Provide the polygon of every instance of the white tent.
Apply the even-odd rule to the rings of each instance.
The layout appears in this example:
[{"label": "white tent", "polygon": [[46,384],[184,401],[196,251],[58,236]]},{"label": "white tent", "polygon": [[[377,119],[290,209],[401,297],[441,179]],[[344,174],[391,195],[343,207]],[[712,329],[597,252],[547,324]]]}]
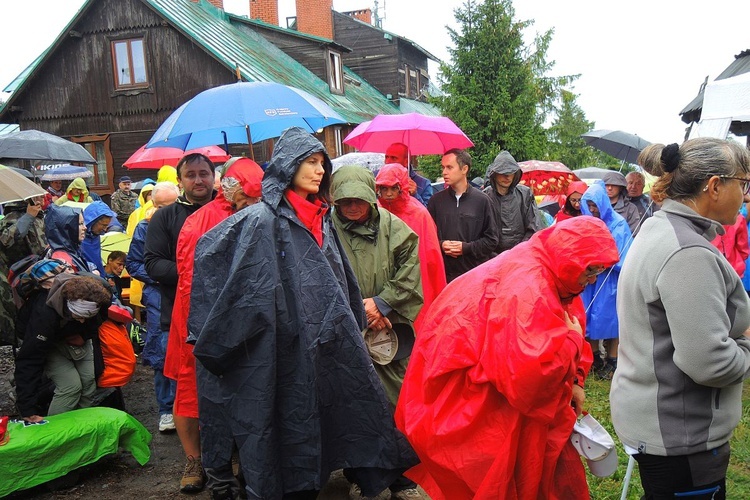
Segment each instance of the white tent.
[{"label": "white tent", "polygon": [[715,137],[725,139],[732,121],[750,121],[750,71],[730,78],[714,81],[707,84],[705,88],[700,122],[691,129],[690,138],[699,137]]}]

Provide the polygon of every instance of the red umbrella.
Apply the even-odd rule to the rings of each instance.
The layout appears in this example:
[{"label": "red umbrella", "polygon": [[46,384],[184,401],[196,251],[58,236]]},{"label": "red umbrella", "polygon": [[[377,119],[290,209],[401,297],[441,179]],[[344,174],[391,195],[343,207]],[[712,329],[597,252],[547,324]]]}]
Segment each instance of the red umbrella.
[{"label": "red umbrella", "polygon": [[168,147],[155,147],[146,149],[144,145],[135,152],[123,165],[129,169],[158,169],[165,165],[175,166],[184,155],[198,153],[205,155],[215,163],[224,163],[231,157],[221,147],[215,146],[208,146],[185,151],[178,148]]},{"label": "red umbrella", "polygon": [[520,183],[530,187],[535,195],[552,195],[565,194],[568,184],[571,182],[580,180],[570,169],[560,162],[532,160],[519,162],[523,175]]}]

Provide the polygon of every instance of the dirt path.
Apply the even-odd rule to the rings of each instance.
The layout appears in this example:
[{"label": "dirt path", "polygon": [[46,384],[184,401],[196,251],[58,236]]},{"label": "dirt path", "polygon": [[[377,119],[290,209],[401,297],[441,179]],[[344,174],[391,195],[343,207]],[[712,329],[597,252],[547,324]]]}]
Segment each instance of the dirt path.
[{"label": "dirt path", "polygon": [[[157,431],[157,416],[158,410],[154,395],[151,369],[139,365],[134,377],[124,389],[124,397],[128,412],[140,421],[154,437],[151,444],[152,455],[149,463],[142,467],[127,453],[108,457],[52,484],[42,485],[27,491],[16,493],[7,498],[16,499],[61,500],[66,499],[89,499],[104,500],[127,499],[143,500],[150,499],[210,499],[210,494],[206,491],[193,495],[186,495],[178,492],[179,481],[184,467],[184,457],[176,433],[162,434]],[[349,485],[340,473],[334,473],[319,496],[319,500],[347,500]],[[390,495],[386,492],[377,499],[386,500]],[[7,358],[0,363],[5,365],[7,373]]]}]

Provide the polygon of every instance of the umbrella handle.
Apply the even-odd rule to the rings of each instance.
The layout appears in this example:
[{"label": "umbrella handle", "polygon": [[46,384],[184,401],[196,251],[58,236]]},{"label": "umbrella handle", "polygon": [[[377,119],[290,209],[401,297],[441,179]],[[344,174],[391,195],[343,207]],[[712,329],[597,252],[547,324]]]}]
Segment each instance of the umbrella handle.
[{"label": "umbrella handle", "polygon": [[251,138],[251,134],[249,125],[245,125],[248,143],[252,160],[255,161],[254,156],[254,151],[252,142]]}]

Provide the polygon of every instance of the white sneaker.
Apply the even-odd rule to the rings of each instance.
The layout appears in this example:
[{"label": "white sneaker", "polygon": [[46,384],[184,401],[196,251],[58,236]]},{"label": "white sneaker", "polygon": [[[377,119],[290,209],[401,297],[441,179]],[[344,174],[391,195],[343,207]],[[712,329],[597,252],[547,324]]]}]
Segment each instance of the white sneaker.
[{"label": "white sneaker", "polygon": [[173,431],[176,429],[175,426],[173,416],[172,414],[164,414],[160,416],[158,428],[159,432],[164,432]]}]

